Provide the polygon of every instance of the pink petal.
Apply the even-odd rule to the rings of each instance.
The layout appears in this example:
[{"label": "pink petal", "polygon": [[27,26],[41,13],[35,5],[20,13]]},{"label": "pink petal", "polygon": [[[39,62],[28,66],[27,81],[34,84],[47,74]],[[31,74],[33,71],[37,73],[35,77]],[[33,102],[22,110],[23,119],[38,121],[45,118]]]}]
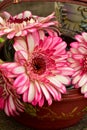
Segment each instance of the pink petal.
[{"label": "pink petal", "polygon": [[18,37],[22,35],[22,30],[19,31],[14,35]]},{"label": "pink petal", "polygon": [[24,91],[27,91],[28,87],[28,85],[25,85],[17,88],[17,92],[18,94],[22,94],[26,92]]},{"label": "pink petal", "polygon": [[70,79],[69,77],[61,75],[56,75],[55,78],[60,82],[66,85],[69,85],[71,80]]},{"label": "pink petal", "polygon": [[28,94],[28,102],[32,102],[34,100],[35,94],[35,88],[33,82],[31,82],[29,87]]},{"label": "pink petal", "polygon": [[24,19],[28,18],[32,16],[32,13],[29,11],[24,11],[23,15],[23,19]]},{"label": "pink petal", "polygon": [[75,72],[74,71],[72,68],[68,67],[63,67],[58,69],[60,70],[62,75],[71,75]]},{"label": "pink petal", "polygon": [[71,45],[70,46],[73,48],[78,48],[79,46],[78,42],[73,42],[69,44]]},{"label": "pink petal", "polygon": [[66,46],[67,46],[65,42],[60,43],[62,44],[58,44],[58,47],[57,45],[55,49],[57,50],[54,52],[54,55],[57,55],[61,52],[65,50]]},{"label": "pink petal", "polygon": [[[36,89],[38,92],[38,99],[39,101],[42,97],[42,94],[41,89],[39,84],[35,79],[35,85]],[[35,96],[35,98],[36,98],[36,97]]]},{"label": "pink petal", "polygon": [[39,33],[40,39],[44,40],[45,35],[44,32],[45,31],[40,30]]},{"label": "pink petal", "polygon": [[8,110],[8,105],[7,100],[5,103],[4,110],[7,115],[10,116],[9,109]]},{"label": "pink petal", "polygon": [[82,76],[78,75],[74,77],[72,81],[73,84],[75,84],[82,78],[80,77]]},{"label": "pink petal", "polygon": [[26,102],[28,101],[28,90],[26,90],[23,94],[23,101]]},{"label": "pink petal", "polygon": [[86,43],[87,41],[87,33],[85,32],[83,32],[82,35],[85,40]]},{"label": "pink petal", "polygon": [[24,36],[27,35],[27,30],[22,30],[22,35],[20,36]]},{"label": "pink petal", "polygon": [[47,84],[46,87],[50,94],[53,96],[54,100],[57,100],[58,96],[58,93],[56,89],[52,86]]},{"label": "pink petal", "polygon": [[15,79],[14,83],[14,87],[18,88],[19,87],[26,85],[29,79],[27,75],[26,74],[22,74],[20,75]]},{"label": "pink petal", "polygon": [[32,35],[30,34],[28,34],[27,39],[28,48],[30,53],[32,53],[34,49],[35,45],[34,39]]},{"label": "pink petal", "polygon": [[57,100],[60,101],[61,101],[61,94],[62,93],[58,92],[58,96]]},{"label": "pink petal", "polygon": [[40,103],[38,103],[41,108],[44,104],[44,95],[39,102]]},{"label": "pink petal", "polygon": [[71,48],[70,51],[74,54],[78,54],[78,50],[74,48]]},{"label": "pink petal", "polygon": [[57,81],[55,77],[49,77],[47,78],[50,82],[51,83],[56,86],[58,86],[60,89],[62,84],[58,81],[58,79]]},{"label": "pink petal", "polygon": [[12,33],[10,32],[15,31],[11,28],[7,28],[3,30],[5,34],[6,33]]},{"label": "pink petal", "polygon": [[35,46],[38,46],[39,45],[40,37],[39,33],[41,32],[34,31],[32,34],[34,39]]},{"label": "pink petal", "polygon": [[16,75],[21,74],[25,72],[25,70],[24,66],[19,66],[14,68],[13,67],[12,73],[14,74],[18,74]]},{"label": "pink petal", "polygon": [[14,46],[14,48],[16,51],[21,50],[27,51],[27,47],[26,42],[22,37],[16,37],[15,40],[15,42],[13,46]]},{"label": "pink petal", "polygon": [[7,36],[8,39],[12,39],[15,35],[15,31],[11,31]]},{"label": "pink petal", "polygon": [[56,85],[56,89],[58,90],[58,92],[64,93],[62,94],[66,93],[66,88],[62,83],[61,87],[57,86]]},{"label": "pink petal", "polygon": [[85,85],[85,84],[87,81],[87,74],[82,74],[84,75],[80,77],[82,78],[80,79],[78,84],[80,87],[84,85]]},{"label": "pink petal", "polygon": [[85,85],[81,87],[81,93],[84,93],[82,94],[87,93],[87,82]]},{"label": "pink petal", "polygon": [[23,13],[19,13],[16,17],[18,19],[22,19],[23,17]]},{"label": "pink petal", "polygon": [[13,101],[12,96],[9,96],[8,103],[8,108],[10,115],[14,115],[14,112],[16,112],[16,108]]},{"label": "pink petal", "polygon": [[83,54],[87,54],[87,49],[84,47],[79,47],[78,50]]},{"label": "pink petal", "polygon": [[16,109],[12,96],[10,94],[9,98],[8,103],[10,107],[14,112]]},{"label": "pink petal", "polygon": [[28,60],[29,57],[28,56],[27,52],[20,50],[21,51],[17,51],[15,54],[15,59],[18,63],[20,60],[21,65],[24,59],[24,61]]},{"label": "pink petal", "polygon": [[77,62],[74,63],[70,65],[71,68],[75,68],[79,66],[79,63]]},{"label": "pink petal", "polygon": [[47,37],[44,42],[42,49],[46,50],[47,49],[48,49],[52,42],[52,38],[51,37]]},{"label": "pink petal", "polygon": [[0,19],[0,24],[4,25],[4,20],[1,16]]},{"label": "pink petal", "polygon": [[77,60],[79,60],[83,58],[84,57],[80,54],[75,54],[77,55],[73,55],[73,59],[74,58]]},{"label": "pink petal", "polygon": [[75,38],[78,42],[82,42],[83,41],[83,37],[80,35],[76,35]]},{"label": "pink petal", "polygon": [[49,93],[46,88],[43,84],[40,84],[41,89],[45,97],[48,102],[49,105],[53,104],[52,103],[52,99]]},{"label": "pink petal", "polygon": [[5,11],[4,10],[3,15],[6,19],[7,21],[11,16],[11,14]]},{"label": "pink petal", "polygon": [[42,24],[43,23],[46,22],[55,17],[54,13],[55,15],[55,12],[53,12],[53,13],[44,18],[41,19]]},{"label": "pink petal", "polygon": [[85,98],[87,98],[87,91],[84,95]]}]

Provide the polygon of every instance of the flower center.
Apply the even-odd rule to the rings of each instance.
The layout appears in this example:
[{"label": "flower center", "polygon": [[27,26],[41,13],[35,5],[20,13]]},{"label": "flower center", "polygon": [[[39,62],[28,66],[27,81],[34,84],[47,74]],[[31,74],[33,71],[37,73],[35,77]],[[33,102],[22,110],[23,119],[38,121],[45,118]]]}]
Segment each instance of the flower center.
[{"label": "flower center", "polygon": [[35,19],[31,17],[27,18],[29,17],[19,19],[19,18],[10,17],[8,21],[8,22],[13,23],[19,23],[19,24],[24,22],[25,20],[25,22],[34,23],[35,21]]},{"label": "flower center", "polygon": [[32,61],[33,72],[39,74],[40,75],[44,73],[46,69],[46,63],[44,58],[42,57],[34,57],[34,59]]},{"label": "flower center", "polygon": [[84,71],[87,71],[87,56],[85,56],[83,60],[83,67]]}]

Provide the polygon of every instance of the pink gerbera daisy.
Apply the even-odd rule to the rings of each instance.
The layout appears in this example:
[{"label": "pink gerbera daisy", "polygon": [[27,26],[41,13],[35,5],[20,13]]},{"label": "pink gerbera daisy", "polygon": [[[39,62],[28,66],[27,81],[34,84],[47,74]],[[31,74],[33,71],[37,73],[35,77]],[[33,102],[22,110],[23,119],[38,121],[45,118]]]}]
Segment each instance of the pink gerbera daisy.
[{"label": "pink gerbera daisy", "polygon": [[76,42],[72,42],[71,44],[70,53],[70,58],[67,60],[70,62],[71,66],[75,71],[75,72],[72,76],[72,84],[77,88],[81,87],[81,92],[85,95],[83,96],[87,97],[87,33],[85,32],[83,32],[82,35],[76,35],[75,38],[77,40]]},{"label": "pink gerbera daisy", "polygon": [[13,115],[13,117],[16,113],[17,115],[20,110],[21,113],[22,111],[23,113],[24,107],[20,100],[20,96],[18,95],[14,89],[15,88],[12,88],[14,80],[10,78],[7,78],[6,75],[6,70],[1,68],[0,69],[0,109],[4,109],[5,112],[8,116]]},{"label": "pink gerbera daisy", "polygon": [[27,38],[21,37],[16,37],[14,45],[14,48],[16,52],[15,55],[15,62],[13,63],[5,63],[1,65],[3,67],[1,68],[6,68],[8,71],[7,76],[10,77],[15,77],[15,80],[13,86],[16,90],[18,94],[22,95],[23,101],[26,102],[31,103],[34,105],[39,104],[39,106],[43,106],[45,99],[47,100],[49,105],[51,105],[53,99],[56,100],[60,101],[61,99],[61,93],[66,93],[66,86],[70,84],[70,80],[69,75],[72,75],[73,71],[73,69],[69,68],[68,65],[67,60],[68,56],[66,51],[66,47],[67,45],[60,37],[56,36],[50,36],[43,38],[45,39],[40,39],[39,33],[37,32],[33,32],[35,33],[29,34],[25,37]]},{"label": "pink gerbera daisy", "polygon": [[[51,26],[57,25],[58,23],[58,22],[54,20],[55,16],[53,12],[51,15],[50,15],[46,17],[41,17],[33,15],[32,14],[30,11],[24,11],[24,12],[14,16],[10,16],[12,15],[7,12],[3,12],[2,15],[2,17],[0,17],[0,36],[4,35],[8,35],[7,36],[8,39],[12,39],[15,36],[24,36],[28,34],[26,33],[29,33],[30,31],[30,33],[35,31],[36,29],[41,30],[39,29],[43,29],[47,31],[52,34],[53,33],[57,34],[50,28],[51,29],[47,29]],[[51,31],[48,31],[49,30]]]}]

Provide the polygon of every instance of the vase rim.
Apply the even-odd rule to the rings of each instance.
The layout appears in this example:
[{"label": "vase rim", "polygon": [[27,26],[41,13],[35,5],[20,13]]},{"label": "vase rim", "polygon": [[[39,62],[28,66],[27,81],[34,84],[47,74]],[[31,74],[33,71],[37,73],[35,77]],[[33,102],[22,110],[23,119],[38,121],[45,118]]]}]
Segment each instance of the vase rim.
[{"label": "vase rim", "polygon": [[70,100],[75,99],[76,101],[76,98],[82,99],[81,98],[85,99],[83,94],[81,94],[81,92],[80,88],[75,89],[77,88],[71,88],[73,89],[68,89],[66,94],[63,94],[62,99],[63,100]]}]

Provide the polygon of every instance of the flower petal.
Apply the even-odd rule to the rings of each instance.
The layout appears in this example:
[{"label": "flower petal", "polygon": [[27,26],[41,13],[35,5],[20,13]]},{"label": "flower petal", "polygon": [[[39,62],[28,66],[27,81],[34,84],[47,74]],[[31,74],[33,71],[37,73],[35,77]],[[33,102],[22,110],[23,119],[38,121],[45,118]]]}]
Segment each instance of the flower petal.
[{"label": "flower petal", "polygon": [[28,60],[29,57],[28,56],[27,52],[21,50],[16,52],[15,53],[15,59],[18,63],[19,60],[21,65],[22,64],[24,60],[25,61]]},{"label": "flower petal", "polygon": [[12,73],[16,74],[18,74],[16,75],[21,74],[25,72],[25,70],[24,66],[17,66],[19,67],[15,67],[12,71]]},{"label": "flower petal", "polygon": [[52,99],[49,93],[46,88],[43,84],[40,84],[41,89],[45,97],[48,102],[49,105],[53,104],[52,103]]},{"label": "flower petal", "polygon": [[13,46],[14,46],[14,48],[16,51],[21,50],[27,51],[27,47],[26,42],[22,37],[16,37],[15,40],[15,42]]},{"label": "flower petal", "polygon": [[15,79],[14,83],[14,87],[18,88],[19,87],[25,85],[28,81],[29,79],[27,75],[26,74],[22,74],[20,75]]},{"label": "flower petal", "polygon": [[27,42],[30,54],[31,53],[32,53],[34,49],[35,45],[33,36],[30,34],[28,34],[27,38]]},{"label": "flower petal", "polygon": [[10,116],[9,110],[8,107],[8,102],[5,102],[4,110],[6,114],[6,115]]},{"label": "flower petal", "polygon": [[82,35],[85,40],[86,43],[87,41],[87,33],[85,32],[83,32]]},{"label": "flower petal", "polygon": [[83,75],[79,81],[78,85],[81,87],[81,86],[85,85],[85,84],[87,81],[87,74],[83,74]]},{"label": "flower petal", "polygon": [[34,100],[35,94],[35,88],[33,82],[30,82],[30,84],[28,92],[28,102],[32,102]]},{"label": "flower petal", "polygon": [[17,88],[17,92],[18,94],[22,94],[26,92],[24,91],[27,91],[28,87],[28,85],[25,85]]},{"label": "flower petal", "polygon": [[71,80],[70,79],[69,77],[61,75],[56,75],[55,78],[62,83],[66,85],[69,85]]},{"label": "flower petal", "polygon": [[81,93],[85,94],[86,92],[87,94],[87,83],[82,87],[81,88]]}]

